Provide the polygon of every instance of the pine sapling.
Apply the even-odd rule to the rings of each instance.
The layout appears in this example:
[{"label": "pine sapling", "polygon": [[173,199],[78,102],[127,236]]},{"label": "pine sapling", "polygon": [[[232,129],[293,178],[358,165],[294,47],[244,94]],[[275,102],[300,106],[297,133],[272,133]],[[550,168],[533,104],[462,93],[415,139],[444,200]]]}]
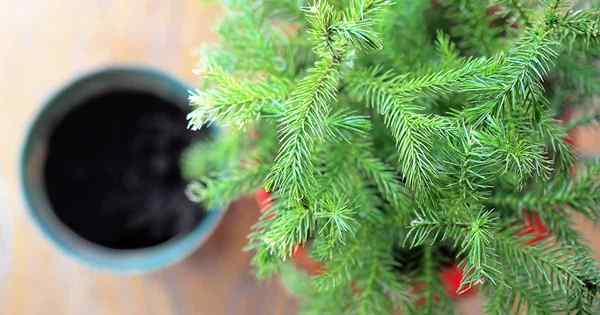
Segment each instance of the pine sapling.
[{"label": "pine sapling", "polygon": [[[190,182],[189,197],[210,207],[225,205],[241,196],[261,190],[262,216],[251,232],[248,249],[256,252],[252,263],[261,278],[279,273],[301,300],[302,314],[452,314],[454,299],[468,292],[482,294],[488,314],[599,314],[600,268],[571,221],[576,214],[596,222],[600,215],[600,163],[578,159],[567,134],[576,127],[597,122],[594,113],[567,121],[558,119],[567,110],[589,108],[600,91],[599,55],[600,1],[520,0],[227,0],[225,19],[218,29],[220,44],[205,48],[199,73],[203,84],[192,93],[189,126],[194,130],[213,123],[220,125],[221,134],[212,141],[187,150],[183,170]],[[297,256],[319,268],[307,273]]]}]

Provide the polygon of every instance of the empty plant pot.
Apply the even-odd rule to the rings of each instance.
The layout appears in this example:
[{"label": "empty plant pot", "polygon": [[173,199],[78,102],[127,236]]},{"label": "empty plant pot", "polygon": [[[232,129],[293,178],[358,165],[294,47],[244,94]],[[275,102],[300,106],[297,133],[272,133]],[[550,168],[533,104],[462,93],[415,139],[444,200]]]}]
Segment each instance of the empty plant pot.
[{"label": "empty plant pot", "polygon": [[84,76],[63,88],[47,102],[30,127],[23,149],[21,162],[22,188],[28,209],[34,222],[46,237],[65,253],[87,264],[120,273],[138,273],[162,268],[183,259],[199,247],[215,229],[223,214],[221,209],[206,210],[188,200],[185,194],[185,183],[179,168],[181,151],[193,142],[217,135],[212,127],[194,133],[186,129],[186,121],[188,86],[160,72],[144,68],[123,67],[111,68]]}]

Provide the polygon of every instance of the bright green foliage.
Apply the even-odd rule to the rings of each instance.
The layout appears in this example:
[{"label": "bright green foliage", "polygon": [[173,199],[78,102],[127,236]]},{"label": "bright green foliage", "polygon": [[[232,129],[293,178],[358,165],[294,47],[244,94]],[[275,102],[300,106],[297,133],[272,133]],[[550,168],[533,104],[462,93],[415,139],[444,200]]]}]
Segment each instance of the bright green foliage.
[{"label": "bright green foliage", "polygon": [[[204,84],[191,95],[190,127],[194,130],[215,122],[220,128],[220,136],[189,149],[184,158],[183,171],[190,180],[189,197],[210,207],[222,207],[235,199],[263,188],[272,193],[272,207],[266,211],[252,231],[248,248],[256,252],[253,262],[259,277],[281,272],[293,291],[301,297],[303,314],[452,314],[454,302],[446,296],[440,277],[440,269],[450,261],[460,265],[465,274],[460,291],[477,286],[486,297],[485,310],[490,314],[599,314],[600,269],[571,223],[573,213],[598,222],[600,218],[600,164],[591,161],[577,163],[571,147],[566,140],[569,129],[598,121],[597,114],[562,123],[558,118],[566,107],[586,108],[600,92],[600,73],[596,65],[600,54],[600,1],[512,0],[226,0],[226,17],[219,29],[220,45],[205,50],[206,60],[199,70]],[[299,244],[309,249],[313,259],[323,264],[324,273],[308,276],[288,262]],[[543,240],[523,232],[535,212],[551,233]]]}]

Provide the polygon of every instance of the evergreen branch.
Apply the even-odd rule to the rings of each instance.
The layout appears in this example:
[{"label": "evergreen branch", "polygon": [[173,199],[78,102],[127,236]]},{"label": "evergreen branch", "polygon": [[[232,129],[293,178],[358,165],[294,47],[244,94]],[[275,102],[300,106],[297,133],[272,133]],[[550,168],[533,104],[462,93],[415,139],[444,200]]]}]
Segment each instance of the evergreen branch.
[{"label": "evergreen branch", "polygon": [[293,294],[300,297],[300,299],[312,298],[315,294],[314,286],[309,275],[304,272],[300,270],[292,263],[286,263],[281,266],[282,268],[281,280],[287,289]]},{"label": "evergreen branch", "polygon": [[565,41],[571,44],[580,39],[588,46],[599,43],[600,37],[600,11],[596,10],[577,10],[579,11],[568,12],[561,18],[557,19],[556,24],[556,32],[561,41]]},{"label": "evergreen branch", "polygon": [[[464,60],[459,65],[438,71],[418,76],[398,75],[391,71],[383,72],[381,68],[375,67],[368,70],[356,71],[352,73],[349,79],[350,87],[350,93],[357,96],[361,94],[360,89],[367,89],[373,85],[377,85],[382,89],[381,93],[384,93],[390,97],[397,98],[400,103],[413,103],[416,99],[429,96],[441,96],[448,95],[455,92],[458,87],[462,91],[469,91],[464,86],[470,83],[478,75],[487,73],[491,67],[495,66],[496,60],[492,59],[477,58]],[[384,97],[380,101],[389,102]]]},{"label": "evergreen branch", "polygon": [[530,14],[523,3],[521,3],[521,0],[508,0],[504,2],[507,4],[515,10],[519,15],[523,22],[526,27],[531,27],[532,25],[531,21]]},{"label": "evergreen branch", "polygon": [[[360,291],[357,298],[355,300],[356,310],[358,315],[383,315],[390,314],[393,309],[393,305],[386,293],[386,288],[381,284],[386,283],[393,283],[396,277],[391,271],[382,269],[383,264],[378,262],[365,266],[367,269],[367,273],[364,279],[359,278],[357,285]],[[385,279],[393,279],[387,281]]]},{"label": "evergreen branch", "polygon": [[349,110],[341,109],[332,113],[326,117],[326,137],[329,142],[342,142],[350,144],[355,136],[366,136],[371,127],[369,117],[357,114]]},{"label": "evergreen branch", "polygon": [[335,255],[332,255],[332,249],[329,240],[325,238],[317,238],[312,242],[313,254],[319,261],[326,261],[326,272],[316,278],[316,283],[318,290],[328,290],[335,287],[342,286],[350,286],[352,279],[356,278],[358,274],[364,271],[365,257],[370,257],[369,260],[373,259],[373,263],[383,263],[388,260],[379,258],[390,254],[386,251],[387,245],[379,242],[377,246],[365,248],[362,244],[369,243],[375,244],[388,236],[369,233],[370,229],[376,226],[382,226],[383,223],[380,212],[374,210],[376,203],[374,203],[370,191],[366,189],[362,181],[359,177],[356,182],[348,190],[347,194],[352,197],[354,206],[360,216],[357,216],[356,227],[351,237],[348,237],[346,241],[335,248]]},{"label": "evergreen branch", "polygon": [[[345,314],[350,311],[349,307],[353,297],[352,287],[348,286],[340,286],[327,290],[318,290],[314,288],[314,282],[309,291],[300,293],[301,300],[305,302],[301,307],[299,311],[299,315],[334,315]],[[286,280],[286,283],[290,283],[293,285],[299,282],[295,281],[295,279]]]},{"label": "evergreen branch", "polygon": [[[384,10],[381,15],[381,22],[377,23],[379,27],[384,44],[383,49],[376,55],[372,55],[373,60],[373,64],[385,65],[389,66],[402,73],[408,71],[418,70],[435,57],[431,43],[429,23],[430,13],[433,6],[432,1],[395,1],[389,10]],[[419,49],[410,49],[410,47],[419,47]]]},{"label": "evergreen branch", "polygon": [[347,11],[345,12],[343,20],[332,27],[331,31],[352,45],[364,49],[380,50],[383,46],[382,41],[374,31],[375,23],[377,22],[379,13],[392,4],[389,0],[351,0]]},{"label": "evergreen branch", "polygon": [[341,59],[340,54],[342,54],[346,48],[347,44],[364,49],[380,49],[382,45],[381,41],[373,30],[376,14],[391,3],[387,0],[353,0],[349,5],[347,10],[341,14],[337,14],[333,7],[324,1],[318,0],[309,7],[304,10],[307,12],[307,19],[311,28],[310,33],[316,46],[317,53],[326,52],[335,58]]},{"label": "evergreen branch", "polygon": [[483,1],[445,0],[440,0],[439,3],[444,17],[449,20],[448,32],[456,41],[464,55],[473,56],[489,56],[493,54],[503,47],[504,38],[510,29],[510,24],[503,21],[498,15],[502,12],[502,8],[497,2]]},{"label": "evergreen branch", "polygon": [[356,47],[368,50],[368,49],[377,50],[382,48],[383,44],[372,29],[372,23],[367,20],[359,20],[355,21],[344,21],[331,26],[330,31],[338,36],[345,41]]},{"label": "evergreen branch", "polygon": [[[281,55],[281,52],[287,48],[288,43],[285,36],[272,27],[266,18],[264,6],[259,5],[259,2],[252,0],[236,0],[227,2],[228,13],[225,18],[225,21],[219,25],[217,31],[220,37],[220,41],[229,54],[236,70],[255,71],[266,71],[273,74],[282,74],[289,66]],[[253,62],[246,62],[251,59]]]},{"label": "evergreen branch", "polygon": [[493,290],[490,288],[484,291],[489,298],[491,302],[485,306],[486,314],[495,315],[502,315],[511,313],[520,314],[530,314],[534,315],[541,314],[553,314],[567,309],[564,301],[551,290],[530,283],[526,275],[520,274],[508,274],[503,276],[500,285],[495,286]]},{"label": "evergreen branch", "polygon": [[291,97],[286,104],[285,114],[280,121],[281,146],[273,167],[267,179],[267,187],[271,190],[275,189],[288,192],[290,197],[296,202],[300,202],[304,194],[314,182],[314,166],[311,159],[312,144],[315,139],[322,139],[326,132],[326,123],[330,108],[336,100],[338,79],[339,80],[338,64],[332,58],[323,58],[310,70],[308,75],[299,82]]},{"label": "evergreen branch", "polygon": [[509,310],[512,310],[512,306],[514,303],[514,301],[507,302],[509,297],[506,291],[510,289],[504,286],[500,286],[494,290],[489,289],[484,291],[488,299],[488,303],[484,306],[485,314],[492,315],[501,315],[509,313]]},{"label": "evergreen branch", "polygon": [[315,211],[315,219],[319,221],[321,226],[318,232],[321,236],[329,240],[331,244],[330,248],[338,244],[343,245],[346,239],[352,236],[356,231],[357,222],[355,218],[354,209],[350,206],[349,202],[338,197],[340,194],[333,190],[333,192],[325,194],[324,198],[320,198],[315,208],[319,209],[319,211]]},{"label": "evergreen branch", "polygon": [[474,217],[463,220],[459,220],[450,216],[446,213],[440,214],[434,211],[421,211],[411,223],[405,241],[409,243],[411,248],[428,242],[435,243],[449,239],[460,249],[459,256],[465,255],[465,270],[466,274],[462,283],[463,289],[470,286],[479,284],[486,280],[493,282],[495,277],[499,271],[492,263],[496,260],[493,245],[493,238],[495,219],[491,211],[481,211]]},{"label": "evergreen branch", "polygon": [[259,82],[243,81],[226,73],[221,69],[211,67],[207,73],[207,79],[213,86],[206,91],[194,91],[190,97],[190,101],[194,109],[188,116],[189,126],[192,130],[196,130],[207,124],[211,124],[217,121],[222,124],[231,125],[242,129],[250,124],[258,121],[263,114],[281,111],[282,104],[288,95],[292,84],[288,80],[272,77],[268,80]]},{"label": "evergreen branch", "polygon": [[[509,229],[496,236],[498,250],[504,262],[505,269],[516,275],[521,275],[529,285],[526,289],[527,299],[535,299],[536,292],[545,292],[546,297],[552,295],[557,302],[547,305],[558,305],[559,308],[552,310],[556,312],[563,311],[569,312],[576,311],[580,314],[590,314],[598,294],[597,286],[600,282],[600,274],[595,260],[577,248],[559,246],[555,243],[544,241],[533,246],[515,237],[515,229]],[[539,287],[539,283],[546,283],[545,287]],[[531,303],[540,303],[538,298]],[[538,287],[538,289],[531,289],[531,287]],[[508,260],[513,263],[507,264]]]},{"label": "evergreen branch", "polygon": [[[393,260],[390,249],[392,245],[393,235],[379,234],[370,232],[372,228],[377,227],[384,229],[386,223],[381,212],[376,210],[377,204],[374,200],[374,193],[369,190],[359,176],[356,181],[349,185],[347,192],[353,199],[354,207],[360,211],[355,232],[342,244],[336,248],[335,255],[331,255],[331,247],[326,238],[316,238],[312,244],[313,254],[317,260],[326,262],[325,273],[316,277],[316,286],[321,290],[327,290],[340,286],[351,286],[352,279],[365,278],[368,264],[379,264],[383,271],[393,266]],[[398,285],[397,281],[384,281],[391,287]],[[372,244],[373,246],[365,247],[364,244]]]},{"label": "evergreen branch", "polygon": [[431,314],[434,312],[435,298],[435,287],[436,289],[435,272],[436,272],[434,262],[432,255],[433,255],[431,246],[424,246],[424,276],[426,288],[424,289],[425,293],[425,307],[424,309],[425,313]]},{"label": "evergreen branch", "polygon": [[[353,309],[359,314],[389,314],[392,310],[394,306],[389,294],[403,292],[404,289],[397,276],[393,271],[394,261],[392,254],[392,250],[394,237],[390,235],[369,233],[371,227],[378,226],[384,227],[382,223],[375,225],[366,222],[361,225],[361,230],[357,232],[357,237],[348,244],[349,248],[352,248],[352,253],[344,254],[345,259],[350,259],[347,255],[355,254],[360,260],[353,259],[357,265],[336,266],[334,262],[338,261],[335,257],[327,266],[335,269],[327,269],[327,273],[336,272],[334,273],[350,274],[356,292],[351,304]],[[364,247],[365,241],[373,246]],[[349,249],[344,246],[344,250]]]},{"label": "evergreen branch", "polygon": [[393,209],[404,214],[406,210],[411,204],[407,190],[400,181],[395,171],[378,158],[373,155],[371,146],[366,145],[363,148],[359,148],[360,151],[355,161],[357,168],[368,178],[374,182],[379,192],[384,199],[389,202]]},{"label": "evergreen branch", "polygon": [[502,173],[496,152],[492,146],[483,142],[481,134],[475,130],[463,125],[462,128],[458,128],[459,135],[453,138],[457,139],[449,139],[447,151],[444,159],[447,165],[444,175],[448,178],[443,181],[448,183],[446,186],[447,191],[455,192],[460,199],[466,201],[470,199],[479,200],[486,198],[490,190],[493,186],[493,182],[496,177],[502,175]]},{"label": "evergreen branch", "polygon": [[451,218],[433,211],[423,211],[416,213],[416,217],[410,223],[409,229],[405,238],[405,243],[410,249],[426,243],[434,243],[450,239],[455,235],[458,239],[462,239],[462,237],[457,237],[470,228],[470,222]]},{"label": "evergreen branch", "polygon": [[546,241],[541,242],[533,246],[514,236],[515,229],[509,229],[498,234],[494,237],[498,254],[503,260],[513,262],[504,266],[508,269],[511,269],[513,273],[519,273],[525,270],[531,283],[546,283],[564,294],[569,294],[573,296],[582,292],[584,285],[584,279],[585,275],[580,273],[581,256],[565,256],[561,248]]},{"label": "evergreen branch", "polygon": [[341,20],[341,14],[338,13],[333,6],[326,1],[322,0],[315,0],[310,6],[303,8],[309,28],[308,33],[311,37],[315,52],[321,57],[328,56],[338,58],[340,48],[336,47],[334,35],[332,31],[333,25]]},{"label": "evergreen branch", "polygon": [[[363,183],[358,181],[357,173],[352,162],[351,148],[346,142],[333,140],[317,146],[317,150],[315,150],[315,161],[318,165],[317,168],[317,174],[318,178],[316,187],[319,187],[314,190],[314,198],[317,199],[331,191],[335,191],[344,196],[343,199],[352,201],[352,194],[356,191],[361,194],[353,185],[357,185],[361,186]],[[330,155],[333,151],[342,153],[343,154]]]},{"label": "evergreen branch", "polygon": [[[348,243],[342,247],[345,251],[338,251],[338,253],[329,259],[326,264],[326,272],[316,277],[314,282],[319,291],[326,291],[341,287],[347,287],[351,286],[351,282],[354,277],[354,273],[361,265],[359,260],[360,254],[360,246],[359,241],[364,239],[362,235],[360,229],[356,236]],[[329,244],[326,244],[327,249],[323,250],[322,240],[318,240],[313,244],[315,256],[320,258],[329,256]]]},{"label": "evergreen branch", "polygon": [[443,66],[446,67],[453,67],[460,66],[461,59],[460,58],[460,53],[457,49],[455,44],[452,42],[450,37],[446,34],[440,31],[436,32],[436,48],[441,57]]},{"label": "evergreen branch", "polygon": [[240,151],[246,147],[245,138],[237,132],[232,131],[221,132],[220,136],[214,139],[210,138],[194,143],[183,151],[181,158],[181,173],[186,180],[199,180],[207,176],[211,176],[238,163],[240,158]]},{"label": "evergreen branch", "polygon": [[254,232],[251,235],[251,249],[264,245],[269,254],[284,260],[292,255],[295,246],[305,243],[313,232],[314,222],[315,218],[310,211],[299,211],[293,206],[288,205],[286,201],[278,198],[270,210],[266,211],[261,218],[258,224],[253,228]]},{"label": "evergreen branch", "polygon": [[600,86],[600,70],[596,67],[590,67],[589,65],[595,62],[598,57],[596,52],[597,50],[592,47],[587,48],[580,44],[580,42],[576,42],[571,49],[563,52],[558,61],[555,74],[550,79],[555,81],[554,89],[552,92],[553,99],[560,102],[553,107],[557,110],[563,107],[565,101],[571,103],[573,107],[584,105],[584,109],[588,104],[579,104],[584,100],[591,98],[595,95],[599,94]]},{"label": "evergreen branch", "polygon": [[347,19],[352,20],[367,20],[374,24],[378,19],[380,14],[387,8],[392,5],[392,1],[388,0],[351,0],[349,5],[349,9],[346,13]]},{"label": "evergreen branch", "polygon": [[549,32],[541,30],[534,30],[527,33],[509,53],[503,66],[502,72],[497,79],[499,83],[497,87],[498,91],[495,93],[492,114],[496,117],[510,112],[516,106],[522,105],[528,102],[538,103],[544,99],[543,93],[544,89],[541,84],[547,74],[550,70],[558,54],[556,50],[557,43],[551,39]]},{"label": "evergreen branch", "polygon": [[[355,238],[360,221],[369,220],[369,209],[377,206],[376,199],[371,191],[365,188],[364,179],[358,175],[354,161],[354,150],[343,144],[324,145],[316,154],[317,160],[323,161],[318,169],[319,179],[317,183],[317,188],[312,197],[315,201],[315,205],[311,209],[317,219],[318,239],[312,246],[319,260],[331,260],[337,251],[345,246],[347,240]],[[329,155],[333,151],[340,151],[341,147],[348,148],[347,154],[340,155],[333,159],[321,158]],[[330,219],[335,215],[336,219],[336,229],[325,219]],[[335,232],[345,230],[345,235]]]},{"label": "evergreen branch", "polygon": [[205,177],[198,181],[188,185],[187,194],[190,199],[195,202],[200,202],[209,209],[220,208],[241,197],[255,191],[260,187],[265,175],[267,174],[268,169],[268,165],[258,165],[250,167],[240,168],[233,170],[228,170],[219,176],[215,177]]},{"label": "evergreen branch", "polygon": [[[385,0],[226,0],[227,25],[220,27],[221,47],[210,52],[205,87],[193,95],[195,110],[190,115],[191,127],[199,128],[211,123],[235,126],[214,140],[191,147],[182,165],[185,177],[199,182],[190,185],[190,197],[207,208],[223,206],[229,201],[260,186],[264,177],[273,197],[272,208],[264,212],[251,233],[248,248],[257,251],[252,262],[260,277],[283,271],[303,305],[300,311],[310,314],[389,314],[399,309],[406,314],[446,314],[453,309],[437,274],[444,261],[453,260],[465,273],[460,290],[477,285],[488,294],[487,311],[492,314],[594,314],[599,303],[600,270],[570,219],[574,211],[600,221],[600,168],[593,166],[570,174],[574,158],[570,145],[565,142],[568,130],[589,120],[560,124],[553,116],[566,106],[575,106],[600,94],[596,69],[599,23],[598,4],[578,12],[571,1],[557,0],[529,1],[513,0],[482,1],[442,0],[389,1]],[[316,278],[303,275],[285,262],[300,244],[324,267]],[[525,231],[522,223],[535,211],[549,232],[544,241]],[[415,285],[403,301],[404,282]]]},{"label": "evergreen branch", "polygon": [[426,288],[425,286],[424,291],[425,305],[424,312],[427,314],[433,314],[434,310],[436,294],[435,289],[438,286],[435,280],[436,276],[435,275],[436,271],[434,262],[433,258],[432,247],[430,246],[424,246],[424,276]]},{"label": "evergreen branch", "polygon": [[276,18],[284,18],[288,19],[292,21],[301,20],[302,16],[302,9],[305,5],[305,0],[261,0],[264,2],[264,6],[268,11],[269,16]]},{"label": "evergreen branch", "polygon": [[256,277],[261,280],[266,279],[272,276],[276,273],[281,272],[284,262],[277,256],[269,251],[268,247],[264,243],[260,243],[260,245],[249,245],[245,247],[245,250],[253,250],[255,251],[254,255],[250,261],[250,265],[254,268],[254,272],[256,273]]},{"label": "evergreen branch", "polygon": [[512,174],[517,176],[519,187],[528,177],[535,176],[545,178],[549,173],[551,169],[550,164],[545,155],[544,146],[533,138],[520,134],[519,130],[511,127],[499,124],[496,120],[490,120],[490,133],[481,133],[483,141],[488,145],[494,148],[494,156],[499,159],[500,165],[504,173]]},{"label": "evergreen branch", "polygon": [[492,197],[489,201],[493,204],[506,207],[513,209],[535,209],[551,211],[561,210],[561,207],[568,207],[573,210],[583,214],[592,220],[597,221],[600,217],[600,187],[597,181],[600,174],[600,169],[595,163],[582,170],[580,178],[570,179],[561,176],[554,178],[551,182],[546,182],[525,194],[517,196],[510,193],[500,193]]},{"label": "evergreen branch", "polygon": [[563,209],[541,209],[535,212],[540,216],[541,221],[545,224],[552,233],[552,236],[556,238],[556,241],[565,246],[576,248],[581,251],[585,252],[589,255],[590,250],[584,245],[581,237],[574,227],[575,226],[570,217],[568,212]]},{"label": "evergreen branch", "polygon": [[567,135],[568,127],[560,124],[547,112],[545,112],[536,126],[541,137],[541,142],[545,143],[547,150],[553,158],[555,167],[560,168],[564,170],[570,168],[574,162],[573,150],[567,142]]},{"label": "evergreen branch", "polygon": [[495,279],[500,272],[495,265],[496,258],[495,250],[492,245],[494,237],[493,233],[495,229],[496,218],[492,215],[492,211],[480,212],[471,224],[470,230],[468,236],[463,239],[460,245],[462,251],[459,251],[458,256],[465,255],[464,267],[465,275],[462,280],[461,287],[459,290],[480,284],[487,281],[495,284]]},{"label": "evergreen branch", "polygon": [[416,93],[439,89],[442,85],[439,81],[445,81],[444,75],[437,77],[433,76],[410,81],[399,88],[397,86],[403,78],[395,76],[389,72],[381,75],[377,75],[378,69],[372,71],[357,73],[350,80],[350,93],[368,105],[376,109],[384,118],[384,122],[390,130],[398,148],[400,169],[406,178],[407,185],[412,189],[423,190],[427,184],[432,184],[435,169],[430,152],[434,136],[442,131],[444,124],[442,120],[433,116],[422,115],[416,112],[419,108],[409,103],[414,100]]},{"label": "evergreen branch", "polygon": [[453,305],[446,293],[438,275],[440,266],[434,254],[434,246],[423,246],[424,252],[422,262],[423,267],[422,278],[424,285],[421,292],[417,292],[414,298],[413,304],[417,304],[412,307],[415,314],[455,314]]}]

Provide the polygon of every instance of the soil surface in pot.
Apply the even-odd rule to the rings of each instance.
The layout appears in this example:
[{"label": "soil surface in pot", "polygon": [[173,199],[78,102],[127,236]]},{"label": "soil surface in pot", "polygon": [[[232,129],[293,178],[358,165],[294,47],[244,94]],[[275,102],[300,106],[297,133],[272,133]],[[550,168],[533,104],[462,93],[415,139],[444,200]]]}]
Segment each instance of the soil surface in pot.
[{"label": "soil surface in pot", "polygon": [[180,156],[184,148],[203,137],[202,132],[193,132],[186,129],[186,113],[180,108],[157,96],[136,92],[116,91],[90,99],[68,113],[56,126],[50,137],[45,172],[45,182],[48,196],[56,214],[68,227],[87,240],[106,247],[117,249],[133,249],[153,246],[188,233],[203,219],[204,211],[198,205],[189,201],[184,192],[186,184],[181,175],[180,166]]}]

